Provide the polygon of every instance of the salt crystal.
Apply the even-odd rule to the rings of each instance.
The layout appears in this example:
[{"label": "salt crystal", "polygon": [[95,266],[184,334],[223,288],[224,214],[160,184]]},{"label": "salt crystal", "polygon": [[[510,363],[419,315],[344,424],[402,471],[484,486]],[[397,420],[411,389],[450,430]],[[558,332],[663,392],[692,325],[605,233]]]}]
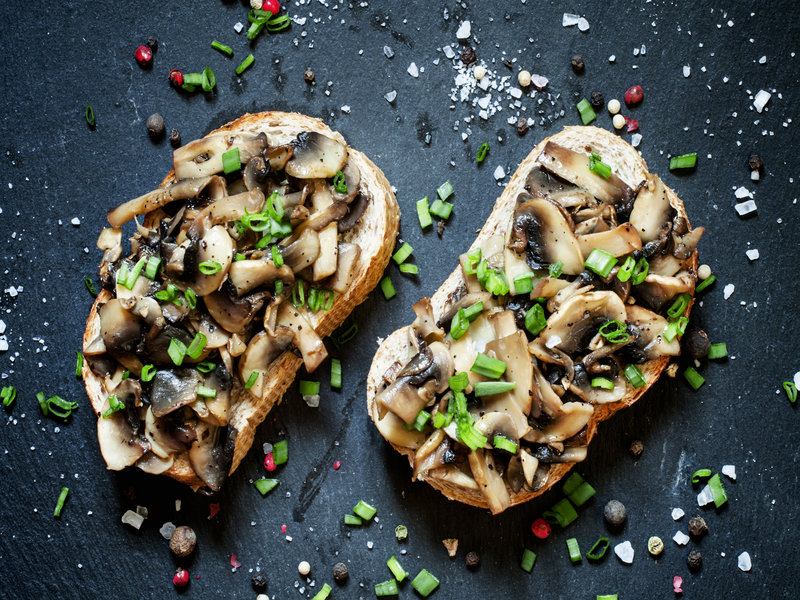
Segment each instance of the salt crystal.
[{"label": "salt crystal", "polygon": [[9,347],[7,339],[5,336],[1,336],[3,337],[0,337],[0,352],[4,352],[8,351]]},{"label": "salt crystal", "polygon": [[478,105],[483,109],[488,109],[489,104],[491,100],[491,95],[488,95],[478,100]]},{"label": "salt crystal", "polygon": [[608,59],[609,63],[614,63],[616,59],[616,56],[614,55],[610,55]]},{"label": "salt crystal", "polygon": [[182,502],[180,499],[176,499],[175,502],[175,509],[178,513],[181,509],[181,506]]},{"label": "salt crystal", "polygon": [[724,465],[721,470],[722,474],[734,481],[736,480],[736,471],[734,465]]},{"label": "salt crystal", "polygon": [[615,553],[621,561],[627,564],[632,564],[634,557],[634,550],[629,540],[619,544],[617,544],[614,548]]},{"label": "salt crystal", "polygon": [[394,56],[394,52],[392,48],[390,46],[386,45],[383,48],[384,55],[388,58],[390,59]]},{"label": "salt crystal", "polygon": [[689,536],[681,531],[677,531],[673,537],[673,539],[678,545],[682,546],[686,545],[689,541]]},{"label": "salt crystal", "polygon": [[798,388],[800,388],[800,371],[798,371],[798,372],[794,374],[793,379],[794,385]]},{"label": "salt crystal", "polygon": [[148,516],[148,511],[147,507],[140,505],[136,507],[136,513],[140,515],[145,518],[149,517]]},{"label": "salt crystal", "polygon": [[548,84],[549,80],[545,77],[534,73],[531,77],[531,83],[540,90],[542,90]]},{"label": "salt crystal", "polygon": [[505,172],[504,168],[500,165],[498,165],[495,170],[494,173],[494,177],[496,180],[500,180],[504,178],[505,176]]},{"label": "salt crystal", "polygon": [[638,47],[633,49],[633,55],[638,57],[640,50]]},{"label": "salt crystal", "polygon": [[770,93],[762,89],[756,95],[753,102],[754,107],[758,113],[761,113],[763,109],[771,97]]},{"label": "salt crystal", "polygon": [[684,65],[683,68],[683,76],[686,78],[690,77],[691,72],[691,68],[690,65]]},{"label": "salt crystal", "polygon": [[741,186],[734,191],[736,199],[741,199],[747,197],[752,198],[753,194],[748,189],[743,186]]},{"label": "salt crystal", "polygon": [[18,294],[18,290],[14,287],[12,286],[4,290],[11,298],[16,297]]},{"label": "salt crystal", "polygon": [[642,138],[642,135],[638,133],[634,133],[631,138],[631,143],[633,147],[638,147],[641,142]]},{"label": "salt crystal", "polygon": [[642,44],[641,48],[640,53],[642,56],[646,55],[646,45],[644,44]]},{"label": "salt crystal", "polygon": [[754,169],[751,173],[750,177],[752,181],[756,181],[760,180],[760,176],[759,171],[755,170]]},{"label": "salt crystal", "polygon": [[1,318],[0,320],[0,334],[4,334],[6,330],[6,324]]},{"label": "salt crystal", "polygon": [[273,446],[271,443],[265,442],[262,447],[263,452],[265,455],[270,453],[273,452]]},{"label": "salt crystal", "polygon": [[752,566],[751,557],[747,551],[741,553],[738,557],[738,566],[741,570],[746,572],[751,570]]},{"label": "salt crystal", "polygon": [[521,98],[523,93],[521,89],[514,87],[510,87],[512,88],[509,88],[508,92],[512,97],[517,99]]},{"label": "salt crystal", "polygon": [[449,46],[445,46],[443,49],[443,52],[448,59],[452,59],[455,57],[455,53],[453,49]]},{"label": "salt crystal", "polygon": [[568,27],[577,25],[580,19],[579,15],[570,14],[565,12],[562,17],[562,27]]},{"label": "salt crystal", "polygon": [[371,550],[374,548],[374,542],[372,541],[368,541],[367,544],[368,549]]},{"label": "salt crystal", "polygon": [[671,515],[673,519],[673,520],[677,521],[684,517],[685,516],[685,512],[680,508],[673,508]]},{"label": "salt crystal", "polygon": [[244,26],[241,22],[237,22],[234,26],[234,29],[237,34],[242,32],[244,28]]},{"label": "salt crystal", "polygon": [[351,107],[348,105],[344,105],[341,107],[341,111],[346,114],[349,114],[351,111]]},{"label": "salt crystal", "polygon": [[723,291],[723,295],[726,300],[733,294],[735,289],[735,285],[730,283],[725,285]]},{"label": "salt crystal", "polygon": [[760,255],[758,249],[751,249],[746,251],[746,254],[749,260],[752,261],[758,260]]},{"label": "salt crystal", "polygon": [[128,509],[123,515],[121,519],[122,523],[127,524],[138,530],[139,530],[142,524],[145,519],[142,515]]},{"label": "salt crystal", "polygon": [[164,539],[168,541],[170,540],[176,528],[176,526],[171,522],[165,522],[158,531]]},{"label": "salt crystal", "polygon": [[396,90],[392,90],[384,95],[384,97],[387,101],[391,103],[395,101],[397,97],[397,92]]},{"label": "salt crystal", "polygon": [[[697,496],[697,502],[700,507],[703,507],[714,502],[713,496],[710,488],[707,484]],[[732,284],[728,284],[732,286],[733,288]],[[727,291],[727,285],[726,288]]]},{"label": "salt crystal", "polygon": [[71,224],[74,226],[80,226],[81,222],[79,218],[77,217],[75,217],[71,219]]},{"label": "salt crystal", "polygon": [[767,57],[765,56],[763,56],[759,58],[759,64],[765,64],[767,61]]},{"label": "salt crystal", "polygon": [[308,406],[312,408],[316,408],[319,407],[320,401],[320,396],[317,394],[313,395],[303,395],[303,399]]},{"label": "salt crystal", "polygon": [[741,203],[736,204],[734,207],[739,216],[745,216],[757,211],[756,203],[752,200],[748,200]]},{"label": "salt crystal", "polygon": [[583,17],[581,17],[578,21],[578,28],[581,32],[585,32],[589,30],[590,26],[588,20]]},{"label": "salt crystal", "polygon": [[416,78],[419,76],[419,70],[415,62],[412,62],[409,66],[407,70],[408,73],[411,77]]},{"label": "salt crystal", "polygon": [[457,39],[461,40],[465,40],[469,38],[471,34],[471,24],[468,20],[462,22],[459,27],[456,33]]}]

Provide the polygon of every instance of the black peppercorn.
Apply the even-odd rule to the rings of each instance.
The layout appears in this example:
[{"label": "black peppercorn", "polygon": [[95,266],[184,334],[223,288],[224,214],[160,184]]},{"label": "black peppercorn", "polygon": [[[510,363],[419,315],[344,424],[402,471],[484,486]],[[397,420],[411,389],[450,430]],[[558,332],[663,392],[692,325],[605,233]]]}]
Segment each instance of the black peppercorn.
[{"label": "black peppercorn", "polygon": [[251,579],[251,584],[255,592],[259,593],[266,592],[267,588],[267,580],[265,575],[261,574],[255,574]]},{"label": "black peppercorn", "polygon": [[598,91],[591,92],[590,101],[591,106],[595,110],[599,110],[604,106],[605,102],[604,97],[602,93]]},{"label": "black peppercorn", "polygon": [[309,84],[314,82],[315,76],[314,72],[313,71],[309,69],[304,72],[304,80]]},{"label": "black peppercorn", "polygon": [[519,118],[517,122],[517,133],[521,136],[525,135],[529,129],[529,125],[527,119],[523,118]]},{"label": "black peppercorn", "polygon": [[690,571],[695,572],[699,570],[702,566],[702,554],[698,551],[691,551],[688,556],[687,561],[687,565]]},{"label": "black peppercorn", "polygon": [[149,36],[146,41],[146,45],[151,49],[153,53],[157,52],[158,48],[158,43],[157,39],[153,36]]},{"label": "black peppercorn", "polygon": [[754,154],[749,157],[748,164],[751,170],[758,171],[760,172],[763,168],[763,162],[758,154]]},{"label": "black peppercorn", "polygon": [[169,137],[169,141],[172,146],[176,148],[181,146],[181,136],[178,130],[173,128]]},{"label": "black peppercorn", "polygon": [[165,129],[163,117],[159,113],[154,113],[146,120],[146,127],[151,140],[156,141],[163,137],[165,133]]},{"label": "black peppercorn", "polygon": [[573,69],[576,73],[580,73],[584,71],[585,65],[582,56],[577,54],[572,57],[571,61],[571,65]]},{"label": "black peppercorn", "polygon": [[466,556],[466,567],[472,570],[477,569],[480,564],[480,558],[478,554],[473,551],[469,551]]},{"label": "black peppercorn", "polygon": [[620,502],[616,500],[611,500],[606,504],[604,511],[604,517],[608,524],[614,527],[619,527],[626,521],[626,510],[624,505]]},{"label": "black peppercorn", "polygon": [[692,328],[686,334],[681,341],[683,348],[691,358],[696,359],[704,357],[708,354],[711,344],[707,334],[702,329]]},{"label": "black peppercorn", "polygon": [[476,55],[474,50],[471,46],[467,45],[462,49],[460,56],[462,62],[466,65],[471,64],[476,61]]},{"label": "black peppercorn", "polygon": [[699,516],[695,516],[689,520],[688,527],[690,535],[695,538],[698,538],[707,533],[708,529],[707,525],[704,519]]},{"label": "black peppercorn", "polygon": [[334,565],[333,570],[333,577],[336,582],[342,583],[348,580],[349,574],[347,566],[343,562],[339,562]]},{"label": "black peppercorn", "polygon": [[634,459],[638,459],[641,455],[643,451],[643,444],[640,440],[636,440],[631,443],[629,450]]}]

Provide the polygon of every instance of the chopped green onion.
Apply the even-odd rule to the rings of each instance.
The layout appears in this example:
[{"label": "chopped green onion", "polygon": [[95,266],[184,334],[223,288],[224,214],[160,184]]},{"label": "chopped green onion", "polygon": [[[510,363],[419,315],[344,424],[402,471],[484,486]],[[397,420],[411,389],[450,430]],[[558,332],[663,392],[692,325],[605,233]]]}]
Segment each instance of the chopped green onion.
[{"label": "chopped green onion", "polygon": [[398,525],[395,530],[395,534],[397,541],[403,541],[407,538],[408,532],[407,527],[403,525]]},{"label": "chopped green onion", "polygon": [[705,383],[705,379],[692,367],[688,367],[683,373],[684,377],[691,387],[696,391]]},{"label": "chopped green onion", "polygon": [[707,357],[712,360],[724,358],[728,356],[726,344],[724,343],[716,343],[710,345],[709,351]]},{"label": "chopped green onion", "polygon": [[450,334],[453,339],[456,340],[460,339],[467,332],[470,323],[466,316],[465,309],[462,308],[457,311],[451,322]]},{"label": "chopped green onion", "polygon": [[251,389],[256,382],[260,374],[260,371],[253,371],[248,378],[247,382],[245,384],[245,389]]},{"label": "chopped green onion", "polygon": [[626,377],[630,383],[634,388],[640,388],[646,385],[646,380],[643,375],[639,368],[636,365],[630,364],[625,366],[624,370],[623,370]]},{"label": "chopped green onion", "polygon": [[479,301],[464,309],[464,315],[468,321],[472,322],[480,315],[484,308],[482,301]]},{"label": "chopped green onion", "polygon": [[430,213],[444,220],[447,220],[452,212],[453,206],[451,203],[445,202],[437,198],[431,205],[429,209]]},{"label": "chopped green onion", "polygon": [[673,303],[667,311],[667,317],[674,319],[682,315],[685,311],[688,306],[691,299],[691,295],[687,294],[680,294]]},{"label": "chopped green onion", "polygon": [[481,248],[476,248],[467,253],[465,262],[463,268],[465,274],[476,274],[476,271],[481,262]]},{"label": "chopped green onion", "polygon": [[642,283],[646,278],[649,271],[649,264],[645,257],[641,257],[636,263],[633,270],[631,277],[631,281],[632,285],[638,285]]},{"label": "chopped green onion", "polygon": [[223,170],[226,175],[239,171],[241,168],[240,152],[238,147],[235,147],[223,153],[222,158]]},{"label": "chopped green onion", "polygon": [[693,484],[700,483],[701,479],[709,478],[712,474],[711,470],[706,468],[701,468],[703,469],[699,469],[692,475],[691,480]]},{"label": "chopped green onion", "polygon": [[265,23],[273,16],[273,12],[260,9],[253,9],[248,12],[248,19],[250,22]]},{"label": "chopped green onion", "polygon": [[267,23],[267,28],[269,32],[274,33],[287,29],[290,25],[290,20],[289,16],[284,14],[271,19]]},{"label": "chopped green onion", "polygon": [[127,289],[132,289],[138,279],[139,276],[147,261],[144,257],[141,257],[136,264],[129,273],[127,279],[123,284]]},{"label": "chopped green onion", "polygon": [[329,584],[325,583],[322,588],[311,600],[326,600],[330,595],[332,589]]},{"label": "chopped green onion", "polygon": [[404,569],[395,556],[391,556],[389,560],[387,561],[387,565],[394,576],[396,581],[399,582],[403,581],[408,575],[408,572]]},{"label": "chopped green onion", "polygon": [[603,595],[598,595],[596,596],[596,600],[618,600],[618,595],[616,594],[605,594]]},{"label": "chopped green onion", "polygon": [[[251,52],[238,66],[235,71],[236,75],[241,75],[245,71],[253,64],[254,60],[254,56]],[[251,25],[251,29],[254,27]]]},{"label": "chopped green onion", "polygon": [[2,401],[3,406],[7,407],[11,405],[14,401],[18,392],[14,386],[4,386],[0,392],[0,397]]},{"label": "chopped green onion", "polygon": [[126,370],[122,373],[121,377],[121,381],[123,381],[129,378],[130,376],[130,370]]},{"label": "chopped green onion", "polygon": [[319,394],[320,386],[320,382],[304,380],[300,380],[299,385],[299,390],[301,395],[306,396],[313,396]]},{"label": "chopped green onion", "polygon": [[417,201],[416,205],[418,220],[419,218],[420,227],[424,229],[432,224],[432,220],[429,209],[428,200],[427,196]]},{"label": "chopped green onion", "polygon": [[119,285],[126,286],[127,281],[129,272],[129,267],[127,262],[122,262],[116,274],[116,281]]},{"label": "chopped green onion", "polygon": [[353,513],[361,518],[366,521],[371,520],[377,512],[376,508],[362,500],[360,500],[357,505],[353,509]]},{"label": "chopped green onion", "polygon": [[613,319],[601,326],[598,331],[601,336],[613,344],[626,343],[632,338],[627,332],[627,325],[621,321]]},{"label": "chopped green onion", "polygon": [[596,119],[596,114],[588,100],[584,97],[577,105],[576,107],[580,115],[583,125],[587,125]]},{"label": "chopped green onion", "polygon": [[532,293],[533,287],[533,273],[530,273],[516,277],[513,282],[515,290],[515,294],[519,295]]},{"label": "chopped green onion", "polygon": [[78,408],[78,403],[65,400],[58,395],[54,395],[45,400],[44,394],[40,391],[36,396],[44,417],[50,414],[63,419],[67,419],[72,413],[72,411]]},{"label": "chopped green onion", "polygon": [[439,199],[443,201],[447,200],[454,192],[454,190],[450,182],[448,180],[437,188],[437,194]]},{"label": "chopped green onion", "polygon": [[790,402],[793,403],[796,401],[798,394],[797,388],[793,382],[789,381],[782,382],[782,386]]},{"label": "chopped green onion", "polygon": [[198,332],[184,353],[192,359],[197,359],[202,353],[207,343],[207,339],[205,335]]},{"label": "chopped green onion", "polygon": [[482,283],[485,289],[493,295],[500,296],[507,294],[510,290],[508,282],[504,273],[500,273],[490,269],[486,281]]},{"label": "chopped green onion", "polygon": [[106,419],[107,418],[114,413],[125,408],[125,403],[121,401],[113,394],[108,397],[109,409],[103,413],[102,418]]},{"label": "chopped green onion", "polygon": [[489,151],[490,147],[488,142],[484,142],[479,148],[476,157],[476,163],[482,163],[486,157]]},{"label": "chopped green onion", "polygon": [[294,306],[299,308],[305,304],[304,282],[298,279],[292,289],[292,302]]},{"label": "chopped green onion", "polygon": [[548,272],[550,277],[556,279],[560,277],[563,271],[563,261],[558,261],[557,263],[549,265]]},{"label": "chopped green onion", "polygon": [[95,114],[92,106],[87,104],[85,111],[85,119],[89,127],[94,128],[96,124]]},{"label": "chopped green onion", "polygon": [[251,41],[257,37],[263,30],[267,21],[257,22],[259,21],[252,21],[248,29],[246,36],[247,40]]},{"label": "chopped green onion", "polygon": [[595,495],[596,490],[577,473],[573,472],[567,479],[563,486],[563,490],[564,494],[575,506],[579,507],[586,503],[589,499]]},{"label": "chopped green onion", "polygon": [[679,321],[672,321],[665,327],[662,333],[662,337],[668,342],[672,342],[679,333]]},{"label": "chopped green onion", "polygon": [[214,261],[205,261],[198,264],[198,270],[205,275],[210,275],[218,273],[222,269],[222,265],[218,262]]},{"label": "chopped green onion", "polygon": [[346,177],[342,171],[337,171],[333,179],[333,183],[335,191],[340,194],[347,194],[348,188],[346,181]]},{"label": "chopped green onion", "polygon": [[185,91],[192,92],[196,91],[196,87],[202,85],[203,81],[203,73],[184,73],[184,82],[182,87]]},{"label": "chopped green onion", "polygon": [[541,304],[536,303],[525,313],[525,327],[532,335],[536,336],[545,328],[547,324],[543,308]]},{"label": "chopped green onion", "polygon": [[525,571],[529,573],[531,572],[536,560],[536,555],[531,549],[525,548],[523,552],[522,557],[520,563],[520,567]]},{"label": "chopped green onion", "polygon": [[518,447],[516,443],[503,436],[495,435],[492,441],[492,446],[496,449],[505,451],[511,454],[516,454]]},{"label": "chopped green onion", "polygon": [[591,387],[597,387],[603,389],[611,390],[614,389],[614,385],[613,381],[603,377],[596,377],[591,379]]},{"label": "chopped green onion", "polygon": [[338,359],[332,358],[331,363],[331,369],[330,384],[332,388],[341,389],[342,387],[342,370],[341,361]]},{"label": "chopped green onion", "polygon": [[261,494],[262,496],[266,496],[270,492],[279,485],[279,480],[270,478],[262,478],[254,481],[253,483],[256,488]]},{"label": "chopped green onion", "polygon": [[191,288],[187,288],[184,293],[184,296],[190,309],[194,310],[197,305],[197,296]]},{"label": "chopped green onion", "polygon": [[610,546],[610,542],[609,538],[605,537],[600,537],[594,544],[586,554],[586,558],[592,560],[599,560],[603,558]]},{"label": "chopped green onion", "polygon": [[672,170],[687,168],[691,168],[696,166],[697,153],[691,153],[670,158],[669,169]]},{"label": "chopped green onion", "polygon": [[411,274],[416,275],[419,271],[417,264],[408,263],[404,263],[398,267],[401,273],[407,274]]},{"label": "chopped green onion", "polygon": [[213,388],[202,385],[198,385],[196,391],[196,395],[200,397],[207,398],[215,398],[217,395],[217,389]]},{"label": "chopped green onion", "polygon": [[392,579],[374,585],[374,589],[376,597],[396,596],[399,592],[396,580]]},{"label": "chopped green onion", "polygon": [[437,412],[434,416],[433,421],[433,425],[435,429],[440,429],[449,425],[452,421],[452,415],[448,413]]},{"label": "chopped green onion", "polygon": [[155,280],[157,276],[159,268],[161,264],[161,258],[154,256],[149,257],[145,266],[144,273],[148,279]]},{"label": "chopped green onion", "polygon": [[475,373],[494,379],[498,379],[502,376],[506,369],[506,363],[502,361],[479,352],[470,370]]},{"label": "chopped green onion", "polygon": [[579,546],[576,538],[570,538],[566,540],[566,544],[568,549],[570,559],[573,564],[581,561],[582,558]]},{"label": "chopped green onion", "polygon": [[561,527],[565,527],[578,518],[578,515],[570,501],[566,498],[564,498],[542,514],[543,518],[549,523],[553,524],[558,523]]},{"label": "chopped green onion", "polygon": [[485,446],[489,440],[487,438],[465,418],[459,418],[457,426],[457,435],[458,439],[472,450],[476,450]]},{"label": "chopped green onion", "polygon": [[215,40],[211,42],[211,47],[228,56],[229,57],[233,56],[233,51],[231,47],[223,44]]},{"label": "chopped green onion", "polygon": [[168,302],[175,302],[176,296],[179,290],[175,284],[169,283],[166,288],[155,293],[154,297],[158,300]]},{"label": "chopped green onion", "polygon": [[202,73],[202,79],[201,86],[204,92],[211,92],[216,84],[215,76],[213,72],[209,67],[205,67]]},{"label": "chopped green onion", "polygon": [[392,257],[395,262],[399,265],[405,262],[408,258],[413,252],[413,248],[408,242],[404,242],[402,246],[396,251]]},{"label": "chopped green onion", "polygon": [[[153,364],[147,364],[142,367],[140,378],[142,382],[150,382],[154,377],[156,373],[156,370]],[[199,364],[198,369],[199,371]]]},{"label": "chopped green onion", "polygon": [[583,265],[603,278],[606,278],[618,261],[613,255],[602,249],[594,248]]},{"label": "chopped green onion", "polygon": [[[335,346],[339,348],[353,339],[354,339],[358,332],[359,328],[358,323],[352,322],[345,330],[344,326],[339,329],[330,336]],[[336,332],[344,330],[341,334]]]},{"label": "chopped green onion", "polygon": [[677,332],[680,336],[684,335],[689,322],[689,318],[683,316],[678,319]]},{"label": "chopped green onion", "polygon": [[716,276],[712,274],[707,278],[697,285],[694,292],[698,293],[702,291],[711,285],[716,281]]},{"label": "chopped green onion", "polygon": [[288,459],[288,442],[285,440],[280,440],[273,445],[273,451],[272,449],[274,464],[277,466],[286,463]]},{"label": "chopped green onion", "polygon": [[215,369],[217,365],[210,361],[202,361],[196,365],[196,369],[200,372],[206,374],[211,372]]},{"label": "chopped green onion", "polygon": [[405,425],[408,430],[414,429],[420,432],[422,432],[426,424],[427,424],[431,417],[430,413],[424,410],[420,410],[415,419],[413,423]]},{"label": "chopped green onion", "polygon": [[79,351],[76,351],[76,361],[75,376],[80,377],[82,373],[82,369],[84,360],[83,354]]},{"label": "chopped green onion", "polygon": [[481,397],[494,395],[506,392],[514,389],[516,386],[516,382],[504,382],[498,381],[488,382],[480,381],[475,383],[474,392],[476,397]]},{"label": "chopped green onion", "polygon": [[391,280],[388,275],[383,277],[380,283],[380,287],[387,301],[396,295],[396,291]]},{"label": "chopped green onion", "polygon": [[412,587],[422,596],[425,598],[429,596],[439,585],[439,580],[428,571],[426,569],[422,569],[411,583]]},{"label": "chopped green onion", "polygon": [[606,179],[610,177],[611,173],[611,169],[610,165],[602,162],[601,156],[593,152],[592,153],[589,162],[589,170],[602,177]]},{"label": "chopped green onion", "polygon": [[60,517],[66,500],[70,490],[66,487],[62,487],[53,513],[54,517]]},{"label": "chopped green onion", "polygon": [[90,294],[94,297],[98,296],[97,295],[97,291],[95,287],[94,283],[91,278],[85,276],[84,281],[85,285]]},{"label": "chopped green onion", "polygon": [[718,472],[709,479],[708,484],[716,508],[720,507],[727,502],[727,495]]},{"label": "chopped green onion", "polygon": [[284,217],[285,212],[284,210],[280,193],[274,191],[266,200],[265,204],[268,215],[274,220],[279,221]]},{"label": "chopped green onion", "polygon": [[617,278],[622,282],[628,281],[631,277],[636,261],[632,256],[628,256],[621,267],[617,273]]},{"label": "chopped green onion", "polygon": [[455,375],[451,376],[448,381],[450,389],[455,392],[461,392],[465,390],[469,385],[469,375],[465,372],[460,372]]},{"label": "chopped green onion", "polygon": [[344,524],[351,526],[360,526],[363,524],[363,520],[359,517],[355,515],[349,514],[344,514]]},{"label": "chopped green onion", "polygon": [[187,349],[185,344],[180,340],[176,338],[172,338],[168,347],[167,352],[175,365],[180,366],[185,358]]}]

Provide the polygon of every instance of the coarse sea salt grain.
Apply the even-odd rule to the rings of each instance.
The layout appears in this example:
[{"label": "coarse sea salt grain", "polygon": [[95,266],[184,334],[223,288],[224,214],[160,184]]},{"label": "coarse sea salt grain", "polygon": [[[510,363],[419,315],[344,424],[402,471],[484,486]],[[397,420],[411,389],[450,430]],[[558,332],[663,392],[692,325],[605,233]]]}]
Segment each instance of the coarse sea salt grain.
[{"label": "coarse sea salt grain", "polygon": [[721,470],[722,474],[732,480],[736,481],[736,470],[734,465],[724,465]]},{"label": "coarse sea salt grain", "polygon": [[4,320],[0,319],[0,334],[4,334],[6,330],[6,324]]},{"label": "coarse sea salt grain", "polygon": [[505,172],[504,168],[500,165],[498,165],[495,170],[494,173],[494,177],[496,180],[500,180],[504,178],[505,176]]},{"label": "coarse sea salt grain", "polygon": [[581,16],[568,13],[564,13],[562,17],[562,27],[568,27],[577,25]]},{"label": "coarse sea salt grain", "polygon": [[707,484],[700,492],[697,496],[697,502],[700,507],[703,507],[714,502],[713,496],[710,488]]},{"label": "coarse sea salt grain", "polygon": [[159,530],[159,532],[164,539],[168,541],[170,540],[176,528],[175,524],[168,521],[163,524]]},{"label": "coarse sea salt grain", "polygon": [[397,92],[396,90],[392,90],[384,95],[384,98],[390,103],[394,102],[396,100],[397,96]]},{"label": "coarse sea salt grain", "polygon": [[737,199],[742,199],[747,197],[752,198],[754,194],[742,185],[735,190],[734,194]]},{"label": "coarse sea salt grain", "polygon": [[234,29],[237,34],[242,32],[240,31],[243,31],[244,27],[244,26],[241,22],[237,22],[234,26]]},{"label": "coarse sea salt grain", "polygon": [[468,20],[462,22],[459,27],[456,33],[457,39],[461,40],[465,40],[469,38],[471,34],[471,24]]},{"label": "coarse sea salt grain", "polygon": [[627,564],[632,564],[634,557],[634,553],[635,553],[630,541],[626,541],[618,544],[613,548],[615,553],[621,561]]},{"label": "coarse sea salt grain", "polygon": [[636,148],[640,145],[642,139],[642,135],[638,133],[634,133],[631,138],[631,142],[632,146]]},{"label": "coarse sea salt grain", "polygon": [[673,520],[677,521],[684,517],[685,516],[685,512],[680,508],[673,508],[671,514]]},{"label": "coarse sea salt grain", "polygon": [[747,258],[751,261],[754,261],[759,259],[760,255],[758,249],[750,249],[746,251]]},{"label": "coarse sea salt grain", "polygon": [[580,17],[577,24],[578,25],[578,29],[582,32],[586,32],[590,29],[590,25],[588,21],[588,20],[583,17]]},{"label": "coarse sea salt grain", "polygon": [[677,531],[673,537],[673,539],[677,544],[682,546],[686,545],[689,541],[689,536],[681,531]]},{"label": "coarse sea salt grain", "polygon": [[723,291],[723,296],[726,300],[731,297],[735,290],[735,285],[730,283],[724,286]]},{"label": "coarse sea salt grain", "polygon": [[748,572],[752,567],[752,562],[749,553],[745,551],[740,554],[737,559],[738,567],[743,571]]},{"label": "coarse sea salt grain", "polygon": [[121,519],[122,523],[127,524],[133,527],[138,530],[144,522],[145,517],[138,513],[130,510],[128,510],[123,514]]},{"label": "coarse sea salt grain", "polygon": [[683,76],[686,78],[690,77],[691,71],[691,69],[689,65],[685,65],[684,67],[683,65]]},{"label": "coarse sea salt grain", "polygon": [[419,70],[415,62],[412,62],[407,69],[408,74],[412,77],[414,78],[418,78],[419,74]]},{"label": "coarse sea salt grain", "polygon": [[741,203],[737,203],[734,208],[739,216],[746,216],[755,212],[756,212],[757,208],[756,203],[752,200],[748,200]]},{"label": "coarse sea salt grain", "polygon": [[442,50],[445,55],[448,59],[452,59],[455,57],[455,53],[453,49],[449,46],[445,46]]},{"label": "coarse sea salt grain", "polygon": [[754,107],[758,113],[761,113],[763,109],[771,98],[771,94],[768,92],[762,89],[756,95],[753,102]]},{"label": "coarse sea salt grain", "polygon": [[383,52],[386,57],[390,59],[394,56],[394,52],[392,48],[390,46],[386,45],[383,48]]}]

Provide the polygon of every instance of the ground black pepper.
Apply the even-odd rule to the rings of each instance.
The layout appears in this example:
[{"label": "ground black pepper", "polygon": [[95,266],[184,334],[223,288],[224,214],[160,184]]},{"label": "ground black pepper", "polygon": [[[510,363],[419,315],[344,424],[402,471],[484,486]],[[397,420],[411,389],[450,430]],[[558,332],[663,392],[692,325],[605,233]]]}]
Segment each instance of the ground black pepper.
[{"label": "ground black pepper", "polygon": [[584,71],[585,66],[584,61],[581,55],[577,54],[572,57],[571,61],[571,65],[573,69],[576,73],[580,73]]},{"label": "ground black pepper", "polygon": [[313,71],[309,69],[304,72],[304,80],[308,83],[313,83],[315,78],[314,72]]},{"label": "ground black pepper", "polygon": [[146,127],[151,140],[156,141],[163,137],[165,133],[165,129],[163,117],[158,113],[154,113],[146,120]]},{"label": "ground black pepper", "polygon": [[631,443],[629,450],[630,454],[632,455],[634,459],[638,459],[641,455],[643,451],[643,444],[641,440],[636,440]]},{"label": "ground black pepper", "polygon": [[704,519],[699,516],[695,516],[689,520],[688,527],[690,535],[695,538],[699,538],[700,537],[708,532],[708,528],[706,523]]},{"label": "ground black pepper", "polygon": [[762,170],[764,165],[762,160],[758,154],[754,154],[749,157],[748,164],[751,170],[760,171]]},{"label": "ground black pepper", "polygon": [[606,504],[604,511],[604,517],[608,524],[614,527],[619,527],[626,521],[626,510],[624,505],[620,502],[616,500],[611,500]]},{"label": "ground black pepper", "polygon": [[478,554],[473,551],[469,551],[466,556],[466,567],[472,570],[477,569],[480,564],[480,558]]},{"label": "ground black pepper", "polygon": [[180,133],[178,130],[173,128],[169,137],[169,141],[172,146],[176,148],[181,146],[181,142],[182,142]]},{"label": "ground black pepper", "polygon": [[702,566],[702,554],[698,551],[691,551],[687,558],[687,565],[690,571],[695,572],[699,570]]},{"label": "ground black pepper", "polygon": [[251,584],[254,590],[259,593],[266,592],[267,588],[267,580],[265,575],[261,574],[255,574],[251,579]]},{"label": "ground black pepper", "polygon": [[466,65],[471,64],[476,61],[476,55],[474,50],[471,46],[467,45],[462,50],[460,56],[462,62]]},{"label": "ground black pepper", "polygon": [[590,103],[593,109],[598,110],[602,108],[605,103],[604,96],[600,91],[595,91],[591,93],[590,99]]},{"label": "ground black pepper", "polygon": [[339,562],[334,565],[333,570],[333,577],[336,582],[342,583],[348,580],[349,574],[347,566],[343,562]]},{"label": "ground black pepper", "polygon": [[525,135],[529,129],[529,125],[527,119],[521,117],[517,122],[517,133],[521,136]]}]

